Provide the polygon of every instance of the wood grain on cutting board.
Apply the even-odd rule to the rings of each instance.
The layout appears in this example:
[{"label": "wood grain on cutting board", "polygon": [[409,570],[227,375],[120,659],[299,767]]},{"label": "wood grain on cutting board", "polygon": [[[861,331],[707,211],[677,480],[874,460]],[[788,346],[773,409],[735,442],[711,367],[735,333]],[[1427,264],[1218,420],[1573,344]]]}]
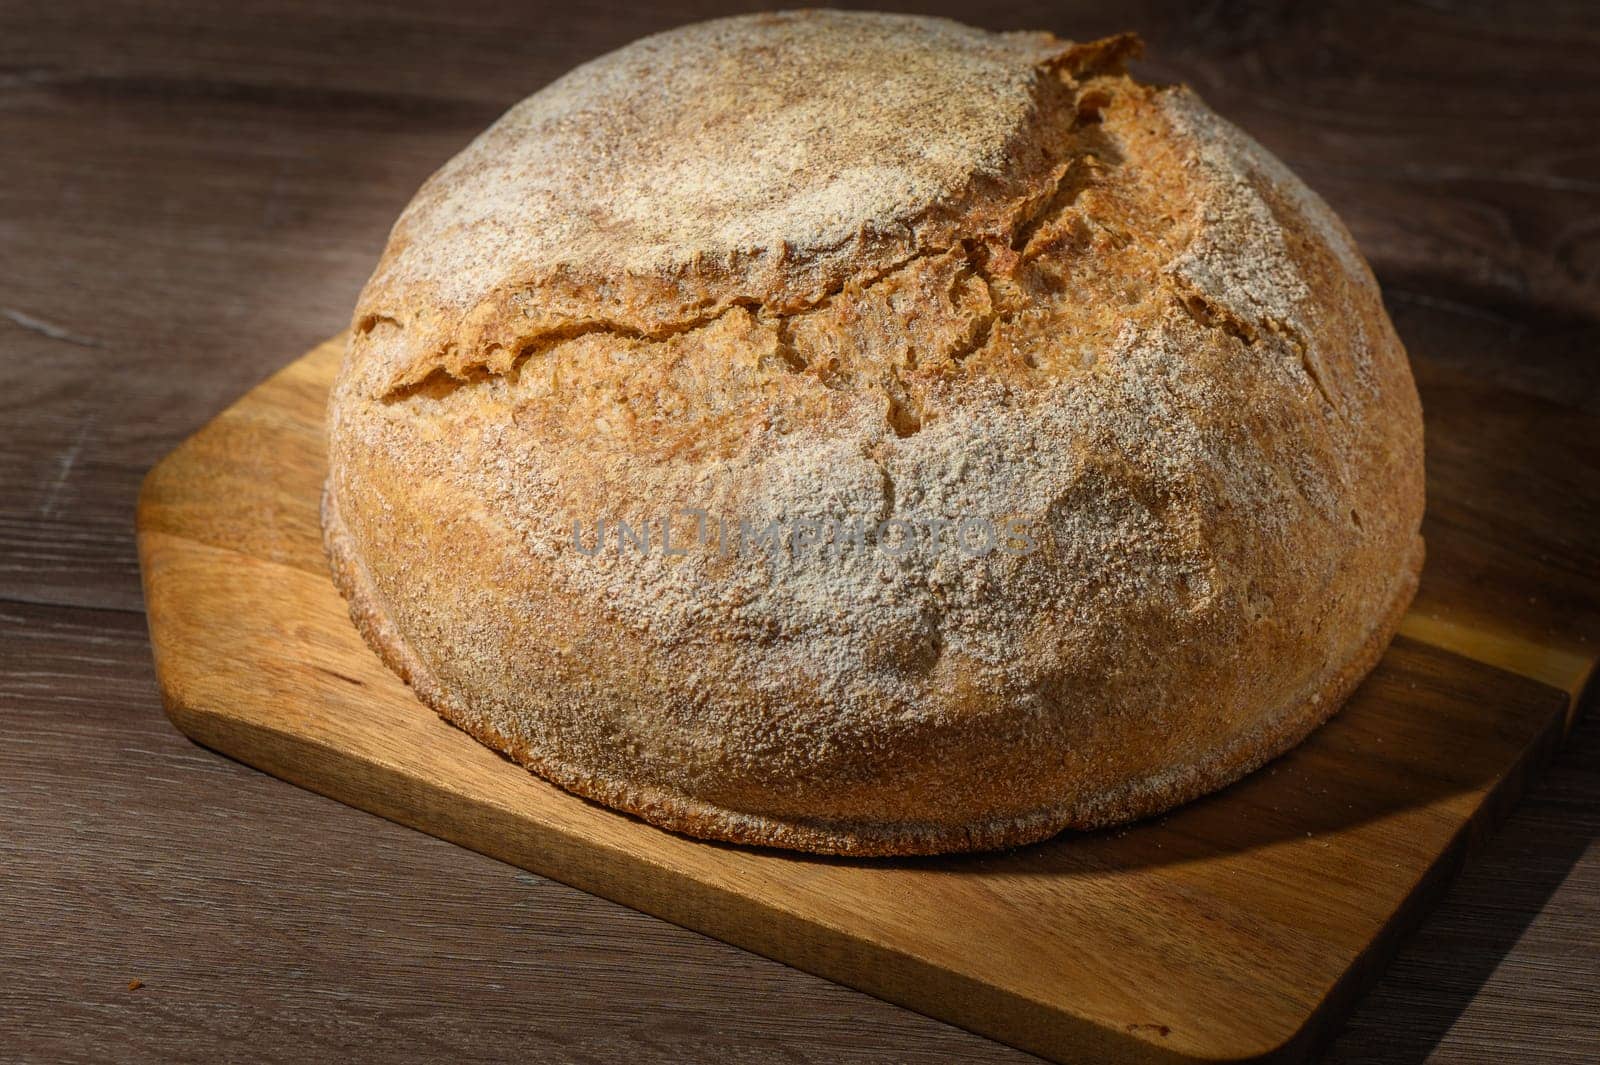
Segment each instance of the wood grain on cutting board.
[{"label": "wood grain on cutting board", "polygon": [[151,472],[139,508],[140,551],[158,672],[171,718],[197,741],[325,794],[991,1036],[1058,1059],[1149,1061],[1299,1057],[1330,1030],[1379,959],[1565,727],[1570,693],[1549,683],[1548,661],[1529,658],[1528,677],[1461,653],[1475,647],[1470,615],[1453,627],[1419,625],[1399,641],[1343,711],[1303,746],[1232,788],[1151,822],[986,856],[854,862],[708,844],[673,835],[561,792],[454,730],[417,702],[362,643],[325,571],[317,509],[324,468],[323,413],[341,342],[322,345],[240,400]]}]

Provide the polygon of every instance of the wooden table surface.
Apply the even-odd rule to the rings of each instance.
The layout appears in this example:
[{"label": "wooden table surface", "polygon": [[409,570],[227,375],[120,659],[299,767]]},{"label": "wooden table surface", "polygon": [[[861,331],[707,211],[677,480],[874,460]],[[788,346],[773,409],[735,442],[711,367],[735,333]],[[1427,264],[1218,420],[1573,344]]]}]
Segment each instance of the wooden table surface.
[{"label": "wooden table surface", "polygon": [[[144,470],[249,386],[342,326],[391,221],[423,177],[510,104],[573,65],[645,33],[734,9],[731,5],[479,2],[90,3],[5,0],[0,11],[0,613],[0,1060],[412,1060],[1023,1061],[1024,1054],[304,792],[192,745],[165,722],[152,677],[132,535],[132,504]],[[994,28],[1047,28],[1078,38],[1134,27],[1151,43],[1147,75],[1189,83],[1293,166],[1344,215],[1374,265],[1425,392],[1440,395],[1443,416],[1468,418],[1487,401],[1595,447],[1600,429],[1600,13],[1577,0],[1494,10],[1491,4],[925,4]],[[1328,1054],[1329,1061],[1590,1062],[1600,1036],[1600,722],[1592,713],[1378,984]],[[1520,507],[1560,510],[1581,533],[1537,548],[1578,574],[1600,572],[1600,469],[1565,478],[1580,491],[1556,493],[1532,469],[1506,489]],[[1596,633],[1596,604],[1574,600],[1565,610]]]}]

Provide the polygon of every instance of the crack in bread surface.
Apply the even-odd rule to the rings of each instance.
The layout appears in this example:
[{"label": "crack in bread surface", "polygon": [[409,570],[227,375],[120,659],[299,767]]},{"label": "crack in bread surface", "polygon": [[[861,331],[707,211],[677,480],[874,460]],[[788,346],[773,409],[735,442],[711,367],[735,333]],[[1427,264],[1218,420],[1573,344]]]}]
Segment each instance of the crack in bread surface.
[{"label": "crack in bread surface", "polygon": [[[422,416],[445,416],[449,398],[460,387],[503,381],[519,424],[558,438],[599,437],[643,455],[729,454],[754,429],[807,423],[845,402],[872,401],[890,430],[902,437],[918,433],[961,382],[981,379],[998,384],[1019,401],[1094,367],[1128,330],[1153,327],[1173,302],[1196,324],[1249,346],[1268,338],[1298,367],[1317,399],[1339,413],[1343,406],[1301,324],[1286,312],[1250,307],[1234,284],[1199,281],[1173,265],[1196,255],[1193,237],[1207,221],[1187,164],[1174,151],[1163,88],[1141,85],[1120,70],[1120,45],[1106,53],[1113,68],[1061,73],[1059,107],[1070,116],[1047,151],[1057,162],[1050,186],[1015,214],[1009,229],[915,252],[884,266],[864,268],[796,307],[772,307],[753,295],[730,295],[716,311],[645,328],[614,321],[582,321],[543,331],[513,347],[493,347],[480,358],[438,366],[421,379],[379,390],[384,404],[410,404]],[[358,324],[371,332],[405,332],[395,320],[372,315]]]},{"label": "crack in bread surface", "polygon": [[[382,393],[415,385],[439,371],[465,380],[482,369],[501,374],[529,349],[591,330],[653,340],[698,327],[742,304],[770,316],[810,308],[841,289],[968,240],[1005,240],[1054,195],[1072,125],[1095,117],[1082,86],[1119,68],[1142,47],[1131,34],[1079,45],[1036,34],[979,34],[951,22],[839,13],[773,15],[790,48],[772,50],[746,18],[706,25],[700,34],[650,38],[571,75],[511,112],[428,182],[406,210],[357,308],[357,335],[381,324],[406,329],[409,353],[383,374]],[[725,62],[741,63],[742,90],[732,94],[714,71]],[[718,207],[714,195],[730,181],[750,196]],[[594,195],[608,173],[620,186]],[[708,201],[685,201],[686,190],[700,190]],[[597,169],[589,182],[562,176]]]},{"label": "crack in bread surface", "polygon": [[[1172,284],[1163,267],[1184,245],[1192,226],[1182,187],[1163,166],[1157,88],[1142,86],[1118,71],[1062,80],[1060,106],[1070,116],[1047,151],[1058,160],[1051,183],[1001,233],[956,240],[853,275],[797,309],[773,309],[753,297],[735,297],[713,313],[646,330],[615,322],[586,322],[542,333],[514,349],[495,349],[479,362],[435,369],[421,380],[388,389],[381,399],[441,413],[457,388],[502,382],[521,425],[542,426],[553,436],[601,435],[651,454],[728,451],[756,425],[803,423],[843,403],[873,402],[894,434],[904,437],[920,431],[962,381],[983,378],[1021,396],[1093,368],[1096,351],[1107,351],[1132,322],[1154,323]],[[368,331],[400,330],[396,323],[373,320]]]}]

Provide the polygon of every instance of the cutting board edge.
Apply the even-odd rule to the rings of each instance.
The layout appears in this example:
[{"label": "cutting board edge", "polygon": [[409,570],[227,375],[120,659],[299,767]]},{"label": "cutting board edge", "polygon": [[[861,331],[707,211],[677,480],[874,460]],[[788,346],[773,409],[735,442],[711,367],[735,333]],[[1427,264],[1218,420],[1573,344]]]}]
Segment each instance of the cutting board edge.
[{"label": "cutting board edge", "polygon": [[[892,953],[912,968],[890,981],[854,978],[814,958],[847,953],[858,942],[840,933],[836,945],[807,946],[813,957],[802,957],[787,947],[781,955],[740,932],[744,922],[722,927],[697,906],[678,906],[676,890],[664,885],[656,898],[641,898],[634,880],[624,891],[602,873],[573,876],[571,870],[521,856],[509,847],[484,846],[463,831],[428,820],[426,809],[386,808],[342,787],[342,779],[307,780],[289,764],[264,764],[217,729],[217,723],[242,724],[224,710],[189,706],[172,686],[153,615],[151,633],[164,707],[175,728],[199,744],[332,799],[661,918],[1000,1041],[1054,1058],[1082,1054],[1093,1045],[1106,1062],[1298,1061],[1335,1033],[1344,1011],[1372,981],[1404,937],[1434,903],[1482,839],[1487,836],[1575,722],[1577,711],[1552,715],[1535,738],[1502,773],[1433,862],[1419,873],[1418,885],[1299,1025],[1271,1045],[1213,1056],[1174,1053],[1142,1035],[1126,1033],[1039,1004],[905,954],[878,950],[879,965]],[[152,467],[142,483],[136,513],[138,547],[147,605],[161,594],[152,584],[151,535],[186,539],[155,527],[152,486],[191,456],[196,440],[214,424],[208,422]],[[228,417],[344,340],[341,333],[259,383],[212,421]],[[727,899],[768,921],[790,922],[811,933],[819,927],[726,891]],[[1548,682],[1429,641],[1416,640],[1436,650],[1552,688]],[[948,979],[965,985],[931,1007],[919,985]],[[996,1010],[1003,1017],[1016,1008],[1030,1014],[1012,1024],[993,1025]],[[276,741],[308,745],[301,736],[279,732]],[[1055,1024],[1039,1024],[1040,1008],[1052,1010]],[[1597,674],[1592,669],[1587,682],[1592,688]]]}]

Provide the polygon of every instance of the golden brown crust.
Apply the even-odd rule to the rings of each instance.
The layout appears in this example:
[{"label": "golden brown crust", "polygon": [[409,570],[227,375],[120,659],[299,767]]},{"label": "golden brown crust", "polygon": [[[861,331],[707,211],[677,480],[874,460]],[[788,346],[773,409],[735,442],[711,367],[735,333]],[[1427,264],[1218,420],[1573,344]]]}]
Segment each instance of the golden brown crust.
[{"label": "golden brown crust", "polygon": [[1083,50],[1044,34],[989,34],[941,19],[804,11],[717,20],[644,39],[577,70],[517,106],[429,180],[396,223],[388,251],[361,297],[358,328],[383,320],[404,326],[411,337],[405,358],[387,366],[386,387],[405,387],[441,370],[458,376],[478,366],[498,366],[547,339],[596,328],[657,336],[753,300],[781,310],[811,305],[855,275],[883,270],[930,248],[1014,228],[1017,214],[1050,189],[1058,160],[1040,149],[1060,111],[1042,105],[1055,83],[1034,76],[1043,66],[1092,67],[1114,61],[1132,41]]},{"label": "golden brown crust", "polygon": [[[936,21],[819,13],[694,26],[596,62],[521,107],[437,176],[406,215],[363,298],[331,408],[327,529],[335,573],[369,642],[446,718],[568,789],[694,835],[839,853],[917,853],[1001,846],[1146,814],[1224,784],[1288,747],[1331,712],[1382,652],[1413,590],[1421,555],[1422,437],[1416,389],[1370,273],[1337,218],[1277,161],[1183,90],[1145,87],[1120,72],[1127,39],[1076,47],[1039,35],[998,37]],[[789,89],[748,100],[732,133],[712,123],[710,156],[725,136],[754,160],[828,114],[848,133],[818,141],[816,165],[718,178],[749,195],[662,230],[637,221],[679,201],[643,177],[632,229],[586,208],[579,178],[543,145],[583,143],[596,92],[621,109],[596,136],[610,159],[620,127],[650,150],[681,149],[687,115],[721,116],[755,73]],[[773,519],[1020,521],[1039,549],[967,555],[936,534],[911,538],[898,553],[840,538],[772,553],[660,550],[660,517],[688,509],[762,529]],[[597,519],[651,524],[656,551],[585,550]],[[642,56],[713,73],[646,92],[635,91]],[[558,244],[521,235],[550,218],[549,189],[577,204]],[[439,201],[484,189],[482,219],[452,229]],[[914,80],[871,81],[891,57],[939,89],[924,100]],[[510,257],[480,256],[484,230],[505,234]],[[915,151],[942,122],[952,128],[923,159]],[[983,102],[945,116],[940,100]],[[849,91],[816,88],[833,71]],[[854,161],[853,185],[828,177]]]},{"label": "golden brown crust", "polygon": [[684,793],[670,793],[556,762],[520,736],[507,734],[480,716],[467,712],[433,679],[377,607],[369,583],[341,525],[331,497],[324,496],[322,517],[334,581],[349,603],[351,617],[367,643],[436,713],[483,743],[574,794],[641,817],[659,827],[701,838],[851,857],[929,855],[1003,849],[1038,842],[1068,830],[1094,830],[1154,815],[1229,785],[1295,746],[1332,715],[1382,658],[1416,592],[1424,555],[1420,538],[1386,610],[1353,657],[1321,681],[1321,687],[1285,709],[1264,716],[1256,730],[1211,750],[1202,762],[1132,780],[1101,793],[1078,795],[1055,807],[989,821],[955,825],[781,820],[715,806]]}]

